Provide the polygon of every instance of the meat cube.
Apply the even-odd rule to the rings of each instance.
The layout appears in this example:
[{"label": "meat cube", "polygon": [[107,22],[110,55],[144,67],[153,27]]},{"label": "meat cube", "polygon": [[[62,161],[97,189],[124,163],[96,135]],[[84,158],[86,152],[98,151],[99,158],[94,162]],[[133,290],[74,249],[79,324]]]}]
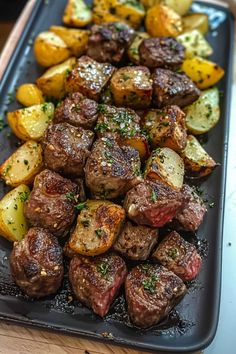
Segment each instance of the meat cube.
[{"label": "meat cube", "polygon": [[67,123],[60,123],[58,124],[51,124],[46,131],[44,137],[42,145],[43,149],[45,164],[47,168],[66,176],[78,177],[83,175],[84,171],[83,169],[87,158],[90,152],[89,151],[92,145],[94,134],[92,131],[84,129],[80,127],[75,127]]},{"label": "meat cube", "polygon": [[128,221],[121,232],[113,247],[115,251],[119,252],[122,255],[130,259],[135,260],[146,260],[149,256],[153,248],[156,244],[158,239],[158,230],[145,226],[141,226],[135,225]]},{"label": "meat cube", "polygon": [[180,212],[176,216],[174,221],[177,221],[181,229],[192,232],[197,231],[203,221],[203,219],[207,211],[203,201],[194,190],[194,189],[189,186],[185,184],[182,189],[182,193],[191,199],[189,201]]},{"label": "meat cube", "polygon": [[176,231],[172,231],[171,233],[167,235],[159,245],[153,256],[157,261],[168,269],[173,272],[184,281],[192,280],[197,277],[198,273],[199,273],[202,261],[200,256],[197,251],[194,245],[184,240]]},{"label": "meat cube", "polygon": [[137,109],[141,108],[145,108],[149,106],[151,102],[152,96],[152,84],[151,77],[149,69],[143,66],[131,66],[127,67],[124,67],[117,70],[112,77],[111,82],[111,89],[114,99],[115,104],[118,106],[125,106]]},{"label": "meat cube", "polygon": [[89,38],[88,44],[87,55],[95,60],[99,62],[107,62],[116,64],[120,62],[124,56],[126,50],[131,42],[133,38],[135,33],[133,29],[128,26],[128,25],[116,22],[111,23],[106,23],[102,25],[96,25],[92,26],[91,30],[92,32]]},{"label": "meat cube", "polygon": [[83,56],[78,59],[77,64],[70,74],[66,79],[65,86],[66,92],[70,93],[75,92],[79,92],[87,97],[96,101],[98,100],[102,91],[108,83],[115,69],[111,64],[107,63],[99,63],[92,59],[87,56]]},{"label": "meat cube", "polygon": [[138,327],[147,328],[156,324],[165,317],[166,317],[171,310],[182,298],[186,293],[187,290],[185,285],[181,279],[172,272],[161,266],[148,264],[144,264],[133,268],[126,278],[125,285],[125,291],[128,308],[128,312],[133,323]]},{"label": "meat cube", "polygon": [[177,106],[167,106],[160,110],[149,110],[146,114],[143,120],[144,122],[143,126],[149,134],[151,141],[153,147],[168,147],[172,149],[177,152],[182,151],[186,146],[187,138],[187,134],[185,122],[185,115],[183,111]]},{"label": "meat cube", "polygon": [[174,218],[182,209],[184,205],[188,199],[186,200],[184,195],[180,192],[175,190],[170,187],[163,184],[159,182],[145,181],[139,184],[130,190],[126,195],[124,203],[124,207],[130,219],[138,224],[143,225],[154,227],[162,227]]},{"label": "meat cube", "polygon": [[141,163],[138,151],[129,146],[120,146],[113,136],[107,136],[97,140],[94,144],[90,155],[87,160],[85,167],[85,178],[87,187],[89,187],[93,195],[97,198],[109,199],[116,198],[123,195],[131,188],[142,181],[140,174]]},{"label": "meat cube", "polygon": [[111,304],[115,298],[121,286],[124,282],[127,273],[127,269],[125,263],[122,258],[116,255],[111,254],[109,255],[104,255],[92,258],[81,256],[77,256],[72,259],[69,270],[69,278],[74,292],[77,299],[90,308],[97,314],[102,317],[108,313]]},{"label": "meat cube", "polygon": [[181,74],[173,72],[169,70],[163,69],[155,69],[152,76],[153,82],[153,101],[154,105],[160,108],[169,105],[176,105],[180,107],[184,107],[190,105],[198,99],[200,95],[200,91],[195,85],[185,74]]},{"label": "meat cube", "polygon": [[33,189],[29,197],[24,206],[24,211],[25,215],[33,226],[44,227],[57,236],[62,236],[67,233],[76,216],[75,205],[79,199],[79,189],[77,185],[68,179],[62,177],[58,174],[49,170],[44,170],[35,177]]},{"label": "meat cube", "polygon": [[141,43],[139,47],[140,62],[141,64],[150,68],[163,68],[170,69],[174,71],[180,68],[185,58],[185,47],[181,44],[175,39],[170,37],[160,37],[158,38],[152,38],[144,39]]},{"label": "meat cube", "polygon": [[16,283],[28,296],[38,298],[50,295],[56,293],[61,284],[64,272],[63,265],[62,249],[61,248],[56,237],[51,234],[48,230],[35,227],[30,229],[23,240],[19,242],[14,242],[13,249],[10,258],[10,265],[13,278]]},{"label": "meat cube", "polygon": [[55,111],[53,122],[56,123],[64,123],[62,122],[68,123],[76,127],[81,127],[85,129],[91,129],[95,126],[97,119],[98,114],[97,107],[97,102],[94,101],[87,98],[78,92],[74,92],[76,93],[69,94],[67,98],[59,105]]}]

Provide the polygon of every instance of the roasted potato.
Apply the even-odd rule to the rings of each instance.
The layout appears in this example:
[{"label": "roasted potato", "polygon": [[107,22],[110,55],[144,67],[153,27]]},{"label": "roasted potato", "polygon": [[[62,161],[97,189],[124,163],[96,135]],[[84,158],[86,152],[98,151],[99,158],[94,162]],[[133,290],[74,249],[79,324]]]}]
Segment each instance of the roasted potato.
[{"label": "roasted potato", "polygon": [[111,79],[111,92],[112,92],[115,104],[119,106],[125,106],[138,109],[139,108],[144,108],[149,106],[151,102],[152,96],[152,84],[150,72],[147,67],[141,66],[129,66],[118,69],[114,74]]},{"label": "roasted potato", "polygon": [[170,8],[166,6],[162,5],[157,5],[150,8],[147,12],[146,18],[145,22],[147,31],[151,37],[159,37],[163,36],[170,37],[177,37],[183,30],[181,17],[174,11]]},{"label": "roasted potato", "polygon": [[134,28],[136,28],[140,27],[141,23],[144,18],[145,14],[145,10],[143,6],[140,2],[141,1],[133,0],[129,1],[119,0],[110,0],[111,4],[111,7],[116,15],[121,19],[125,20],[128,24]]},{"label": "roasted potato", "polygon": [[145,32],[138,32],[135,37],[133,41],[128,50],[128,54],[130,61],[137,65],[141,64],[140,63],[139,47],[141,43],[144,39],[150,38],[149,34]]},{"label": "roasted potato", "polygon": [[84,30],[71,28],[67,28],[62,26],[50,26],[50,31],[54,33],[60,37],[66,44],[70,50],[72,54],[78,57],[85,53],[86,51],[86,47],[87,45],[90,32],[89,30]]},{"label": "roasted potato", "polygon": [[13,112],[9,112],[7,115],[9,125],[17,137],[23,140],[33,140],[37,141],[41,140],[48,125],[53,118],[54,114],[54,105],[51,103],[45,103],[33,106],[22,109],[17,110]]},{"label": "roasted potato", "polygon": [[40,88],[44,95],[50,98],[52,97],[58,99],[62,99],[65,95],[66,94],[65,87],[65,80],[69,74],[70,74],[74,67],[76,63],[76,58],[73,57],[60,64],[52,67],[47,70],[42,76],[37,79],[37,84],[39,88]]},{"label": "roasted potato", "polygon": [[66,7],[64,11],[63,20],[64,24],[71,26],[78,27],[83,27],[91,23],[92,19],[92,12],[91,10],[83,0],[68,0]]},{"label": "roasted potato", "polygon": [[153,151],[151,156],[148,160],[146,165],[144,177],[153,180],[157,180],[174,188],[180,191],[183,185],[184,175],[185,170],[184,169],[184,164],[183,160],[176,152],[171,149],[167,148],[158,148]]},{"label": "roasted potato", "polygon": [[141,0],[140,2],[143,4],[146,9],[148,9],[153,6],[159,4],[165,5],[169,7],[182,16],[183,15],[187,13],[192,3],[192,0]]},{"label": "roasted potato", "polygon": [[21,146],[1,165],[0,170],[0,175],[7,185],[15,187],[21,184],[30,185],[33,181],[35,176],[42,170],[43,166],[43,158],[41,145],[34,141],[28,141]]},{"label": "roasted potato", "polygon": [[52,32],[46,31],[40,33],[36,38],[34,44],[34,52],[36,60],[39,64],[45,67],[49,67],[60,63],[64,61],[69,58],[70,54],[71,54],[66,44],[59,36]]},{"label": "roasted potato", "polygon": [[192,57],[194,58],[186,59],[184,62],[182,66],[182,70],[186,73],[187,76],[189,76],[199,89],[206,89],[216,84],[224,75],[224,71],[220,66],[215,63],[205,59],[198,57]]},{"label": "roasted potato", "polygon": [[78,217],[76,227],[69,240],[69,246],[71,250],[77,253],[89,256],[95,256],[106,252],[112,245],[115,241],[125,218],[125,212],[122,207],[111,202],[102,200],[89,200],[82,205],[84,207]]},{"label": "roasted potato", "polygon": [[216,88],[212,88],[202,92],[200,98],[195,102],[191,105],[186,108],[186,125],[189,132],[196,135],[206,133],[214,127],[218,122],[220,118],[219,95],[219,90]]},{"label": "roasted potato", "polygon": [[210,155],[203,148],[195,137],[191,135],[190,134],[187,138],[187,145],[185,149],[181,152],[181,157],[183,158],[185,166],[186,175],[190,176],[191,177],[203,177],[209,175],[213,171],[216,166],[216,163]]},{"label": "roasted potato", "polygon": [[111,8],[111,1],[109,0],[94,0],[93,15],[93,22],[97,24],[100,24],[112,22],[120,22],[127,23],[127,21],[121,19],[117,16],[114,13],[114,9]]},{"label": "roasted potato", "polygon": [[24,106],[29,107],[35,105],[41,104],[45,102],[42,91],[34,84],[28,83],[29,84],[25,83],[27,84],[23,84],[18,87],[16,93],[16,98],[20,104],[21,103]]},{"label": "roasted potato", "polygon": [[26,185],[22,184],[16,188],[12,190],[3,197],[0,202],[0,235],[13,242],[18,241],[22,239],[28,231],[29,227],[28,223],[24,215],[23,208],[24,210],[24,203],[27,199],[30,193],[30,189]]},{"label": "roasted potato", "polygon": [[178,42],[180,42],[185,48],[186,57],[189,58],[196,56],[202,57],[206,57],[210,56],[213,52],[213,50],[211,46],[204,37],[199,30],[191,30],[193,31],[183,33],[176,38]]},{"label": "roasted potato", "polygon": [[188,15],[183,17],[182,19],[183,23],[183,30],[184,32],[188,32],[195,29],[200,31],[203,35],[208,32],[209,28],[209,24],[208,15],[203,13],[192,13]]},{"label": "roasted potato", "polygon": [[148,142],[147,137],[142,134],[137,134],[132,137],[125,138],[123,139],[123,143],[132,147],[138,151],[140,156],[142,160],[144,160],[150,155],[150,151]]}]

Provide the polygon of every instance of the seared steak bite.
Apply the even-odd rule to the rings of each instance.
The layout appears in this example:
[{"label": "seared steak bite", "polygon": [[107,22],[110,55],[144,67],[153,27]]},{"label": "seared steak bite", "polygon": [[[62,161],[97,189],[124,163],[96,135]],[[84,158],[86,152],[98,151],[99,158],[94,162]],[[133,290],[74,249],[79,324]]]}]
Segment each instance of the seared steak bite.
[{"label": "seared steak bite", "polygon": [[42,146],[43,146],[43,150],[45,163],[46,167],[54,171],[68,176],[77,177],[82,176],[85,170],[83,170],[86,160],[89,155],[89,151],[92,145],[94,134],[91,130],[85,130],[79,127],[75,127],[67,123],[60,123],[58,124],[53,124],[49,126],[45,133]]},{"label": "seared steak bite", "polygon": [[107,62],[116,64],[120,62],[125,54],[125,50],[127,49],[133,38],[135,33],[134,30],[127,25],[121,23],[116,22],[112,23],[106,23],[102,25],[93,25],[91,29],[91,34],[89,38],[88,44],[87,55],[95,60],[99,62]]},{"label": "seared steak bite", "polygon": [[189,201],[181,211],[181,212],[177,214],[174,221],[177,221],[180,228],[186,231],[190,231],[193,232],[197,230],[199,228],[203,221],[203,219],[207,211],[203,201],[194,190],[194,189],[189,186],[186,184],[183,185],[182,192],[183,194],[190,198],[190,200]]},{"label": "seared steak bite", "polygon": [[87,98],[78,92],[74,92],[76,93],[69,94],[67,98],[63,101],[60,104],[55,111],[54,120],[53,118],[53,123],[61,123],[65,122],[77,127],[81,127],[85,129],[92,129],[96,123],[98,114],[97,107],[97,103],[94,101]]},{"label": "seared steak bite", "polygon": [[78,59],[77,64],[70,74],[66,79],[65,86],[67,92],[70,93],[75,92],[79,92],[87,97],[96,101],[98,100],[103,90],[108,83],[115,69],[110,63],[100,63],[87,56],[83,56]]},{"label": "seared steak bite", "polygon": [[144,264],[133,268],[126,278],[125,285],[125,291],[129,314],[132,321],[135,325],[144,328],[152,326],[156,324],[166,316],[176,304],[180,301],[187,291],[186,287],[182,280],[172,272],[161,266],[148,264]]},{"label": "seared steak bite", "polygon": [[63,236],[68,231],[76,216],[75,208],[75,204],[79,199],[79,187],[68,179],[62,177],[58,174],[49,170],[45,170],[36,176],[34,183],[33,189],[28,199],[25,203],[24,208],[25,215],[33,226],[44,227],[57,236]]},{"label": "seared steak bite", "polygon": [[171,233],[167,235],[164,239],[159,245],[156,251],[154,252],[153,257],[160,263],[171,271],[172,271],[184,281],[193,280],[199,273],[202,261],[200,256],[197,251],[194,245],[186,241],[176,232],[172,231]]},{"label": "seared steak bite", "polygon": [[147,225],[153,227],[162,227],[173,219],[182,209],[184,205],[189,199],[185,197],[182,193],[175,190],[170,187],[163,184],[159,182],[145,181],[141,183],[130,190],[126,195],[124,203],[124,207],[126,211],[129,218],[138,224],[143,225]]},{"label": "seared steak bite", "polygon": [[92,258],[83,256],[75,256],[70,263],[69,274],[69,278],[74,292],[77,299],[90,308],[97,314],[102,317],[108,313],[110,307],[126,277],[127,271],[125,263],[122,258],[116,255],[111,254],[109,255],[104,255]]},{"label": "seared steak bite", "polygon": [[87,187],[89,187],[93,195],[97,198],[110,199],[119,197],[123,195],[131,188],[142,181],[140,174],[140,170],[141,164],[138,151],[129,146],[119,146],[118,142],[111,136],[107,136],[97,140],[94,144],[90,155],[87,160],[85,168],[85,178]]},{"label": "seared steak bite", "polygon": [[62,249],[61,248],[56,237],[51,234],[48,230],[35,227],[30,229],[23,240],[18,242],[14,242],[13,249],[10,258],[11,273],[17,285],[29,296],[39,298],[56,293],[61,284],[64,272],[63,265]]},{"label": "seared steak bite", "polygon": [[149,256],[158,239],[158,230],[145,226],[140,226],[133,224],[128,220],[125,225],[118,238],[113,246],[114,250],[118,252],[124,256],[133,260],[146,260]]},{"label": "seared steak bite", "polygon": [[169,70],[163,69],[155,69],[152,75],[153,83],[153,101],[154,105],[160,108],[169,105],[176,105],[180,107],[184,107],[191,104],[197,100],[200,95],[200,91],[195,85],[185,74],[181,74],[173,72]]},{"label": "seared steak bite", "polygon": [[185,49],[183,45],[179,43],[176,39],[169,37],[161,37],[157,38],[152,38],[144,39],[141,43],[139,47],[140,62],[141,64],[150,68],[165,68],[173,70],[179,69],[184,60],[185,56]]}]

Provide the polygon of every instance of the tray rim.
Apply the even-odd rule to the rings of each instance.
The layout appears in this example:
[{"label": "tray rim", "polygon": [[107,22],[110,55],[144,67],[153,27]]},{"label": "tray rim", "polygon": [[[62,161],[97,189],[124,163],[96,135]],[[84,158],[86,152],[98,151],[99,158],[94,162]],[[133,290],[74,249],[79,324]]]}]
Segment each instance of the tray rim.
[{"label": "tray rim", "polygon": [[[229,21],[229,54],[229,65],[227,71],[227,79],[225,85],[228,91],[226,99],[227,106],[225,110],[225,124],[224,129],[225,133],[223,139],[222,169],[221,186],[221,196],[219,200],[220,219],[218,223],[218,232],[221,236],[219,242],[220,252],[218,265],[217,266],[219,273],[216,286],[219,290],[214,299],[216,311],[212,320],[213,324],[204,339],[200,343],[188,347],[184,346],[174,349],[176,353],[191,353],[206,348],[213,340],[218,326],[221,294],[222,272],[222,249],[223,237],[224,215],[225,196],[227,177],[228,147],[230,120],[230,112],[232,93],[234,40],[234,17],[229,8],[225,4],[221,4],[217,1],[199,1],[193,1],[207,7],[210,6],[225,12]],[[136,345],[121,337],[107,338],[98,333],[90,332],[79,328],[75,330],[68,328],[63,328],[63,325],[48,324],[39,320],[34,320],[30,319],[24,320],[21,315],[11,315],[5,313],[0,310],[0,320],[11,323],[22,324],[28,327],[39,328],[43,328],[46,330],[52,330],[66,334],[71,334],[116,345],[127,346],[136,349],[142,349],[153,352],[153,351],[160,350],[166,353],[173,353],[173,347],[143,343],[142,345]],[[7,84],[7,77],[12,72],[16,58],[22,49],[22,45],[27,37],[40,9],[44,4],[44,0],[39,0],[35,2],[29,18],[22,32],[19,40],[0,80],[0,95],[3,87]],[[5,301],[0,298],[0,303]]]}]

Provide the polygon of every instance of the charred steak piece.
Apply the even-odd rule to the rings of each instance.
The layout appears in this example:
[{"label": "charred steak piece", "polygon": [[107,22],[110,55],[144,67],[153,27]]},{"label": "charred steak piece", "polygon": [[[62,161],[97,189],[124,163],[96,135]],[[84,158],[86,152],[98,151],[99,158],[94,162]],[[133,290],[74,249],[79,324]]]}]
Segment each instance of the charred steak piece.
[{"label": "charred steak piece", "polygon": [[121,232],[113,247],[115,251],[119,252],[122,255],[130,259],[135,260],[146,260],[149,256],[153,248],[156,244],[158,239],[158,230],[145,226],[141,226],[135,225],[128,221]]},{"label": "charred steak piece", "polygon": [[135,34],[134,30],[127,25],[117,22],[112,23],[106,23],[102,25],[93,25],[91,29],[92,32],[89,38],[88,44],[87,55],[95,60],[99,62],[107,62],[116,64],[120,62],[124,55],[126,50],[130,44]]},{"label": "charred steak piece", "polygon": [[187,231],[193,232],[197,230],[198,230],[203,221],[203,219],[207,211],[206,207],[201,197],[195,192],[193,188],[192,188],[186,184],[183,185],[182,192],[183,194],[190,199],[189,201],[181,211],[175,218],[174,222],[177,221],[178,225],[179,228],[184,230]]},{"label": "charred steak piece", "polygon": [[202,261],[200,256],[197,251],[194,245],[184,240],[176,231],[172,231],[171,233],[167,235],[159,245],[153,256],[156,260],[168,269],[173,272],[178,276],[184,281],[193,280],[199,273]]},{"label": "charred steak piece", "polygon": [[94,136],[93,132],[89,130],[85,130],[80,127],[75,127],[67,123],[61,123],[57,124],[51,124],[46,131],[44,137],[42,146],[43,148],[44,158],[46,167],[54,171],[67,176],[78,177],[84,175],[84,167],[86,160],[89,155]]},{"label": "charred steak piece", "polygon": [[139,184],[130,190],[126,195],[124,203],[124,207],[127,213],[129,218],[138,224],[143,225],[147,225],[153,227],[162,227],[174,218],[182,209],[184,205],[188,200],[182,193],[175,190],[170,187],[163,184],[159,182],[146,181]]},{"label": "charred steak piece", "polygon": [[119,146],[116,140],[111,136],[107,136],[99,139],[94,143],[91,153],[87,160],[85,168],[85,175],[86,183],[95,197],[106,199],[116,198],[123,195],[131,188],[142,180],[140,176],[140,168],[141,164],[138,151],[129,146]]},{"label": "charred steak piece", "polygon": [[98,104],[94,101],[87,98],[78,92],[74,92],[76,93],[69,94],[67,98],[59,105],[55,111],[53,122],[56,123],[61,123],[65,122],[77,127],[81,127],[85,129],[91,129],[95,126],[97,119],[98,113],[97,108]]},{"label": "charred steak piece", "polygon": [[160,37],[158,38],[152,38],[144,39],[141,43],[139,47],[140,62],[141,64],[150,68],[165,68],[173,70],[180,68],[185,58],[185,49],[183,45],[179,43],[176,39],[169,37]]},{"label": "charred steak piece", "polygon": [[61,248],[56,237],[51,234],[48,230],[42,228],[32,227],[28,232],[23,240],[19,242],[14,242],[13,249],[10,258],[10,265],[13,278],[18,286],[29,296],[39,298],[56,293],[61,284],[64,272],[63,265],[62,249]]},{"label": "charred steak piece", "polygon": [[133,268],[126,278],[125,285],[125,291],[129,314],[132,321],[135,325],[140,327],[145,328],[155,325],[168,314],[171,310],[182,298],[186,292],[186,287],[182,280],[172,272],[161,266],[148,264],[144,264]]},{"label": "charred steak piece", "polygon": [[173,72],[169,70],[163,69],[155,69],[152,76],[153,82],[153,101],[154,105],[160,108],[169,105],[176,105],[180,107],[184,107],[191,104],[197,100],[200,95],[200,91],[195,85],[185,74],[181,74]]},{"label": "charred steak piece", "polygon": [[36,176],[34,183],[33,189],[28,199],[25,203],[24,208],[25,215],[33,226],[44,227],[57,236],[63,236],[68,231],[76,216],[75,207],[75,203],[79,201],[80,197],[79,193],[79,189],[77,185],[68,179],[62,177],[58,174],[49,170],[45,170]]},{"label": "charred steak piece", "polygon": [[90,308],[97,314],[102,317],[108,313],[110,307],[126,277],[127,271],[125,263],[122,258],[116,255],[111,254],[109,255],[104,255],[91,258],[83,256],[75,256],[70,263],[69,273],[69,277],[72,287],[77,299]]}]

